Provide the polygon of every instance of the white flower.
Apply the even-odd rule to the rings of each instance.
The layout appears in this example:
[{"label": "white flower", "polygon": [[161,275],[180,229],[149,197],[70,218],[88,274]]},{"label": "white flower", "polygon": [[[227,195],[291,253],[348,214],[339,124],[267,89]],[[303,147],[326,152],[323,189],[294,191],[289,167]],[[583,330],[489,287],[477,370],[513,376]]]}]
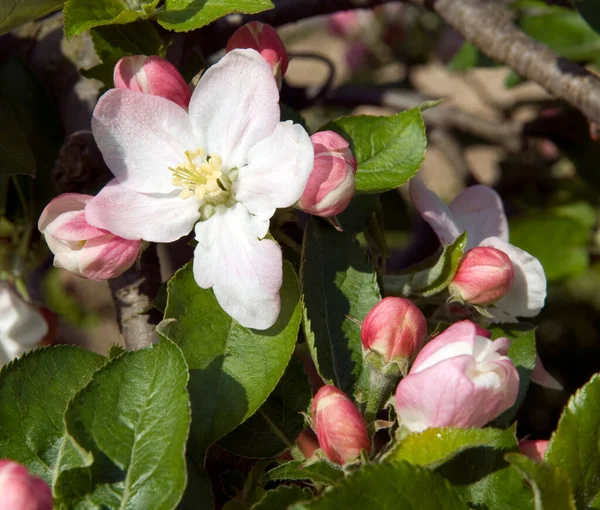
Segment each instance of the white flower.
[{"label": "white flower", "polygon": [[516,322],[516,317],[532,317],[537,315],[544,306],[547,283],[542,265],[535,257],[509,243],[508,225],[502,202],[498,194],[490,187],[479,185],[466,188],[447,206],[416,177],[410,181],[410,195],[413,203],[425,221],[429,223],[442,243],[446,245],[451,243],[464,232],[467,232],[467,250],[478,246],[495,248],[505,253],[510,259],[514,268],[514,280],[508,294],[487,308],[496,322]]},{"label": "white flower", "polygon": [[0,366],[36,346],[48,334],[48,327],[46,322],[38,311],[22,299],[11,287],[7,282],[0,282]]},{"label": "white flower", "polygon": [[269,220],[277,208],[292,206],[301,196],[313,165],[313,149],[309,136],[302,127],[291,122],[280,122],[279,93],[270,67],[257,51],[251,50],[233,50],[204,74],[194,92],[189,105],[189,112],[167,99],[124,89],[109,90],[100,100],[94,112],[92,123],[94,136],[106,162],[116,177],[85,207],[88,222],[126,239],[142,239],[154,242],[171,242],[189,233],[197,221],[194,272],[197,283],[204,288],[212,287],[222,308],[244,326],[265,329],[273,325],[279,314],[279,292],[282,282],[282,252],[274,241],[262,239],[269,229]]}]

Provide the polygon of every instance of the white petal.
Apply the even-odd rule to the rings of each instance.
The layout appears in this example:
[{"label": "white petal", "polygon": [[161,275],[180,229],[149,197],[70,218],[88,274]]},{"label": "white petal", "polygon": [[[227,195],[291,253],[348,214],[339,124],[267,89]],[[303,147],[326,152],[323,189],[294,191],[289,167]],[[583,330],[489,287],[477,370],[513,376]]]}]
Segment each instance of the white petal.
[{"label": "white petal", "polygon": [[169,195],[157,195],[138,193],[121,184],[115,179],[107,184],[86,206],[86,219],[93,226],[104,229],[116,235],[126,239],[135,240],[141,239],[152,242],[172,242],[189,233],[200,216],[198,209],[198,203],[193,196],[185,200],[179,197],[178,190]]},{"label": "white petal", "polygon": [[248,155],[248,165],[240,169],[234,192],[237,200],[244,204],[250,212],[267,221],[274,213],[276,208],[289,207],[298,201],[305,188],[313,166],[314,152],[313,146],[309,136],[301,126],[288,121],[279,123],[273,134],[256,144],[250,151]]},{"label": "white petal", "polygon": [[245,327],[263,330],[273,325],[277,319],[280,309],[279,291],[282,284],[282,253],[276,243],[270,240],[258,240],[266,235],[269,223],[251,215],[243,205],[238,203],[232,208],[219,207],[216,213],[208,220],[197,224],[195,230],[198,244],[195,249],[193,266],[195,279],[201,288],[213,288],[217,300],[225,312]]},{"label": "white petal", "polygon": [[189,107],[190,120],[197,137],[201,140],[208,154],[217,153],[221,156],[226,169],[244,166],[249,151],[257,142],[272,134],[278,124],[280,116],[279,102],[279,92],[270,66],[258,52],[247,49],[230,51],[216,64],[207,70],[200,80],[193,94]]},{"label": "white petal", "polygon": [[508,224],[501,198],[492,188],[482,185],[476,185],[464,189],[451,203],[449,207],[452,217],[461,231],[466,231],[468,238],[468,249],[478,246],[485,238],[496,237],[508,242],[509,238]]},{"label": "white petal", "polygon": [[496,237],[492,237],[482,241],[480,246],[490,246],[506,253],[512,262],[514,269],[514,281],[507,295],[494,304],[490,310],[497,321],[504,321],[519,317],[535,317],[543,307],[545,302],[547,282],[542,265],[537,259],[528,253]]},{"label": "white petal", "polygon": [[198,148],[198,142],[193,133],[186,111],[172,101],[163,98],[125,89],[111,89],[101,97],[94,111],[92,121],[92,132],[107,165],[121,183],[138,192],[155,193],[169,193],[174,189],[171,183],[172,175],[168,167],[176,167],[185,161],[184,151]]},{"label": "white petal", "polygon": [[457,225],[450,210],[438,196],[426,187],[419,177],[415,177],[410,182],[409,190],[411,199],[414,205],[422,217],[432,228],[442,243],[446,245],[451,243],[462,234],[463,230]]}]

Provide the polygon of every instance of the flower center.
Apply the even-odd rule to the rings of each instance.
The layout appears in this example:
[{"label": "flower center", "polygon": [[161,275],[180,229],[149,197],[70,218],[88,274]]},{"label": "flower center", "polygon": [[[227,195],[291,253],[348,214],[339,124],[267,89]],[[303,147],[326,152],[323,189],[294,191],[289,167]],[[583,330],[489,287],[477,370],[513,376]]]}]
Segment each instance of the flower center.
[{"label": "flower center", "polygon": [[200,211],[205,220],[212,215],[217,205],[229,205],[232,200],[231,190],[233,182],[237,176],[237,170],[224,171],[222,164],[222,158],[217,154],[207,155],[203,148],[199,148],[194,151],[185,151],[185,161],[175,168],[168,167],[172,174],[172,184],[182,188],[179,197],[183,199],[187,199],[193,196],[200,202]]}]

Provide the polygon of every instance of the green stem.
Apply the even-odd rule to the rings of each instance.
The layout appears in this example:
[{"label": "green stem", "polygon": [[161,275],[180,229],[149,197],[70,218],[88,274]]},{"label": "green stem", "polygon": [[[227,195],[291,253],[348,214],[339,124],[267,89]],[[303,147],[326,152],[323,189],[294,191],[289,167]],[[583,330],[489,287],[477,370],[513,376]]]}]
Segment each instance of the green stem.
[{"label": "green stem", "polygon": [[305,456],[304,456],[299,447],[290,440],[269,417],[262,409],[258,411],[263,419],[264,419],[275,434],[286,446],[292,456],[295,460],[306,460]]},{"label": "green stem", "polygon": [[377,415],[391,395],[399,379],[399,373],[386,374],[373,368],[370,375],[370,383],[364,417],[371,435],[375,432],[375,428],[374,423]]}]

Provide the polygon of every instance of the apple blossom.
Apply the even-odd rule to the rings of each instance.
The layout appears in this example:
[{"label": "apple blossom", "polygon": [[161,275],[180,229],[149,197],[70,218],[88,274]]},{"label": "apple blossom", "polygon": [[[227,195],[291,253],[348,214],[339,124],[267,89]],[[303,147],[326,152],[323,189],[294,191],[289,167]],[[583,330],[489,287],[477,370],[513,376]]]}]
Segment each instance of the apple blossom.
[{"label": "apple blossom", "polygon": [[419,353],[406,377],[400,381],[396,393],[396,411],[402,425],[413,431],[421,431],[430,427],[452,426],[465,428],[483,426],[516,403],[519,385],[519,375],[511,360],[505,355],[510,342],[506,337],[492,341],[478,334],[477,326],[469,321],[461,321],[453,325],[429,342]]},{"label": "apple blossom", "polygon": [[280,122],[279,93],[269,65],[254,49],[237,50],[230,52],[203,74],[190,100],[189,113],[174,103],[163,98],[123,89],[111,89],[101,97],[94,111],[92,122],[93,134],[107,164],[116,177],[86,206],[86,218],[91,225],[110,231],[126,239],[142,239],[153,242],[171,242],[189,233],[196,223],[195,233],[197,242],[193,266],[195,279],[201,288],[213,288],[216,298],[225,311],[244,326],[265,330],[275,323],[280,311],[279,289],[282,283],[282,253],[274,241],[263,239],[267,233],[270,219],[277,208],[293,206],[301,196],[313,165],[313,149],[309,136],[302,127],[291,122]]},{"label": "apple blossom", "polygon": [[528,457],[532,460],[539,463],[543,462],[545,452],[548,446],[549,442],[548,440],[524,440],[519,442],[519,449],[522,454]]},{"label": "apple blossom", "polygon": [[53,502],[51,490],[48,486],[41,478],[30,475],[24,466],[10,460],[0,460],[0,510],[52,510],[53,506]]},{"label": "apple blossom", "polygon": [[114,83],[116,88],[123,88],[141,92],[147,94],[163,97],[172,101],[184,108],[188,107],[191,95],[189,87],[177,69],[169,62],[157,56],[134,55],[121,58],[114,67]]},{"label": "apple blossom", "polygon": [[508,224],[501,199],[492,188],[480,184],[465,189],[447,206],[416,177],[410,181],[410,195],[413,203],[425,221],[431,226],[442,243],[446,245],[451,243],[465,231],[467,235],[467,250],[480,246],[498,249],[508,256],[514,268],[514,278],[512,286],[505,296],[494,303],[488,310],[496,322],[516,322],[516,317],[535,317],[544,305],[546,294],[546,277],[541,263],[528,253],[510,244]]},{"label": "apple blossom", "polygon": [[298,203],[301,209],[311,214],[324,217],[333,216],[340,213],[347,207],[355,192],[355,176],[357,164],[348,143],[343,137],[332,131],[325,131],[312,134],[311,139],[314,149],[314,164],[306,186]]},{"label": "apple blossom", "polygon": [[48,333],[48,325],[38,310],[23,300],[19,294],[12,288],[8,282],[0,281],[0,366],[38,345]]},{"label": "apple blossom", "polygon": [[228,41],[226,51],[229,52],[235,49],[254,49],[260,53],[270,66],[279,85],[287,70],[289,61],[287,52],[284,44],[277,32],[271,25],[254,21],[246,24],[237,29]]},{"label": "apple blossom", "polygon": [[93,280],[100,281],[117,277],[135,263],[141,244],[141,240],[129,240],[116,236],[108,231],[94,227],[87,222],[85,212],[86,205],[94,198],[90,195],[67,193],[53,199],[46,207],[39,218],[38,227],[43,234],[50,249],[55,254],[54,265],[67,270],[79,276]]},{"label": "apple blossom", "polygon": [[363,322],[361,329],[361,340],[364,349],[378,353],[386,364],[395,361],[406,365],[416,352],[423,344],[427,335],[426,320],[419,308],[407,299],[396,297],[386,297],[370,310]]},{"label": "apple blossom", "polygon": [[450,293],[461,301],[476,305],[487,305],[496,302],[508,293],[513,283],[514,277],[514,268],[508,256],[503,252],[497,249],[489,247],[476,247],[466,252],[459,264],[458,269],[449,286]]},{"label": "apple blossom", "polygon": [[345,393],[333,386],[328,385],[322,387],[314,397],[311,410],[313,425],[321,448],[325,454],[331,461],[341,465],[357,460],[360,456],[362,450],[370,451],[370,441],[365,422],[357,408]]}]

